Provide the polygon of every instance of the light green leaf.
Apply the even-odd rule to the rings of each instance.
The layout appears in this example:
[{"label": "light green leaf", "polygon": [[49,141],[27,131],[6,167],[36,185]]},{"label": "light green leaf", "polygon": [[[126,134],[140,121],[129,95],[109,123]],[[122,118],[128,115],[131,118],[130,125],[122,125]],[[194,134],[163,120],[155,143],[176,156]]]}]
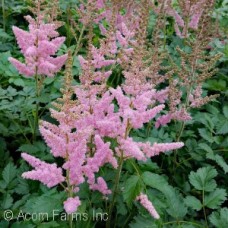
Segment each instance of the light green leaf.
[{"label": "light green leaf", "polygon": [[200,211],[202,209],[202,205],[200,201],[200,199],[199,201],[196,197],[192,196],[187,196],[184,200],[185,204],[189,207],[197,211]]},{"label": "light green leaf", "polygon": [[135,176],[135,175],[127,179],[126,183],[125,184],[123,195],[124,200],[130,207],[132,204],[132,203],[140,193],[142,188],[142,184],[139,176]]},{"label": "light green leaf", "polygon": [[227,199],[226,195],[227,196],[225,189],[221,189],[217,188],[218,189],[214,189],[216,190],[210,193],[210,194],[205,196],[205,206],[212,209],[216,209],[220,207],[219,206]]},{"label": "light green leaf", "polygon": [[220,228],[227,228],[228,220],[228,208],[223,208],[218,212],[213,212],[209,217],[209,221],[215,226],[213,227]]},{"label": "light green leaf", "polygon": [[216,169],[213,168],[208,166],[208,167],[199,168],[196,173],[192,171],[189,176],[190,183],[198,190],[202,190],[209,192],[213,191],[216,187],[217,185],[214,179],[213,178],[217,176],[217,172]]},{"label": "light green leaf", "polygon": [[24,79],[18,78],[13,81],[13,82],[15,85],[24,87],[25,85],[24,81],[22,80]]}]

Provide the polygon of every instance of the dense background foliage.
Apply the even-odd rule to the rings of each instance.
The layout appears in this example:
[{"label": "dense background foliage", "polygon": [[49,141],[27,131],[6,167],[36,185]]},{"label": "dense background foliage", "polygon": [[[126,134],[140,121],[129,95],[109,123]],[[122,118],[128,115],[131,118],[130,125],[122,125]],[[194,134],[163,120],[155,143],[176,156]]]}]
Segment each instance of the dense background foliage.
[{"label": "dense background foliage", "polygon": [[[226,162],[228,158],[228,105],[227,101],[228,67],[228,40],[224,38],[227,34],[228,14],[228,0],[217,1],[213,16],[218,19],[222,35],[212,41],[208,51],[209,56],[218,53],[223,53],[222,58],[217,62],[218,71],[215,76],[204,83],[204,94],[220,94],[218,99],[192,112],[192,120],[186,123],[185,130],[181,137],[181,141],[185,142],[185,147],[175,152],[164,154],[145,163],[128,161],[125,166],[120,185],[124,189],[123,194],[118,195],[115,220],[118,227],[129,227],[133,228],[146,227],[181,227],[185,228],[200,227],[213,227],[224,228],[228,227],[227,186],[228,180],[227,176],[228,166]],[[1,172],[0,189],[0,227],[21,227],[25,228],[40,227],[67,227],[66,221],[62,221],[58,216],[54,219],[51,218],[53,210],[63,211],[62,204],[64,196],[59,188],[54,188],[50,190],[39,183],[22,179],[21,173],[30,169],[20,157],[20,153],[26,151],[35,156],[49,162],[54,160],[41,137],[34,142],[32,140],[33,126],[36,99],[33,79],[23,78],[8,61],[8,57],[13,56],[21,57],[12,32],[12,24],[26,29],[27,24],[22,16],[29,14],[28,8],[30,1],[14,0],[1,0],[0,27],[0,168]],[[181,129],[180,123],[173,123],[168,126],[157,129],[151,127],[153,123],[146,124],[143,129],[132,132],[135,141],[164,142],[175,141],[177,129]],[[48,109],[53,101],[61,95],[60,90],[63,79],[61,71],[56,77],[44,79],[45,89],[39,99],[42,109],[39,114],[40,119],[52,121]],[[77,20],[78,16],[72,6],[79,2],[75,0],[67,1],[61,0],[60,5],[62,12],[60,20],[65,22],[64,26],[60,29],[60,33],[68,38],[58,54],[64,53],[68,49],[74,49],[75,45],[69,23],[70,19]],[[105,201],[101,201],[101,195],[96,192],[91,193],[86,185],[83,185],[84,190],[80,197],[84,200],[79,211],[91,214],[95,211],[100,212],[105,209]],[[148,190],[147,194],[158,211],[162,219],[154,221],[143,208],[131,203],[138,193],[141,185],[146,185]],[[31,213],[47,212],[51,215],[49,221],[32,220],[26,221],[21,220],[4,221],[3,214],[6,209],[11,209],[16,216],[21,211]],[[166,38],[169,52],[174,60],[177,56],[176,47],[184,45],[174,32],[171,18],[166,27]],[[76,227],[102,227],[102,222],[94,222],[91,217],[87,222],[79,221]],[[80,71],[79,61],[75,57],[73,67],[74,84],[77,84]],[[109,81],[110,85],[115,86],[119,83],[120,75],[118,69]],[[105,173],[105,180],[112,180],[114,175],[111,169],[104,168],[100,171]],[[152,13],[148,29],[153,30],[155,17]],[[98,31],[92,42],[96,43],[100,35]],[[85,51],[82,47],[80,54]]]}]

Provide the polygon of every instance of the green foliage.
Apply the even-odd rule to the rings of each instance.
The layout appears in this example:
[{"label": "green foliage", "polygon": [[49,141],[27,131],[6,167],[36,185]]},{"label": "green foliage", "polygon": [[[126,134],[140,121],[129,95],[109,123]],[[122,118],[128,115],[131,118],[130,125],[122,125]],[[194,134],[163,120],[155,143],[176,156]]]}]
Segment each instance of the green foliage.
[{"label": "green foliage", "polygon": [[200,211],[202,209],[202,205],[200,201],[200,199],[199,201],[196,197],[192,196],[187,196],[184,200],[185,204],[189,207],[197,211]]},{"label": "green foliage", "polygon": [[[228,44],[226,38],[216,38],[210,42],[211,50],[207,51],[208,55],[213,56],[218,53],[223,53],[222,57],[218,62],[218,71],[214,77],[206,81],[203,86],[203,95],[219,93],[220,97],[215,102],[205,105],[199,109],[191,110],[192,120],[186,123],[180,139],[186,145],[182,149],[159,156],[145,162],[125,163],[120,181],[119,189],[116,193],[116,203],[113,214],[113,224],[116,223],[116,227],[147,228],[172,228],[181,227],[186,228],[205,227],[227,228],[228,220],[228,209],[224,207],[227,203],[228,143],[228,107],[227,103],[228,67]],[[4,8],[0,5],[1,10],[0,19],[0,168],[1,172],[0,187],[0,228],[29,228],[68,227],[67,222],[60,220],[59,216],[52,218],[53,209],[63,213],[63,202],[66,198],[62,185],[50,190],[36,181],[29,181],[21,177],[22,173],[30,169],[20,158],[21,152],[27,152],[50,163],[54,160],[40,135],[33,143],[34,118],[36,102],[34,82],[34,78],[25,78],[9,63],[8,58],[13,55],[20,59],[21,55],[16,45],[11,26],[16,25],[22,28],[26,26],[23,18],[27,13],[31,0],[4,0]],[[82,204],[77,212],[89,214],[88,222],[77,221],[77,227],[104,227],[104,223],[91,220],[92,211],[106,212],[107,203],[99,192],[91,192],[87,184],[81,184],[81,190],[78,194],[82,200]],[[154,121],[141,128],[130,132],[135,141],[148,142],[175,142],[182,123],[176,122],[158,129],[154,129]],[[63,71],[53,78],[46,78],[41,96],[39,100],[41,107],[38,118],[53,122],[48,109],[59,96],[63,80]],[[69,25],[72,19],[77,21],[79,16],[73,7],[80,2],[76,0],[65,1],[59,0],[61,12],[59,19],[66,22],[59,32],[67,37],[66,45],[61,46],[59,55],[75,49],[76,45],[73,40]],[[180,60],[175,47],[181,47],[186,53],[190,51],[189,48],[183,40],[173,35],[173,23],[169,18],[166,22],[166,29],[162,32],[161,37],[166,43],[166,49],[175,63],[180,64]],[[3,215],[4,210],[12,210],[15,215],[21,213],[48,213],[48,220],[38,221],[25,221],[13,219],[9,222],[4,220]],[[227,32],[228,15],[227,0],[218,0],[212,18],[217,18],[224,34]],[[161,217],[157,222],[135,199],[140,192],[146,193]],[[123,80],[122,69],[117,65],[108,81],[107,86],[117,87]],[[115,172],[106,166],[100,173],[107,181],[110,188],[112,188]],[[78,76],[81,70],[77,55],[73,61],[73,85],[78,85]],[[156,15],[152,13],[149,18],[148,40],[153,40],[152,33],[156,24]],[[98,40],[101,35],[95,26],[94,44],[98,45]],[[80,54],[86,54],[85,41],[81,47]],[[64,162],[60,159],[55,159],[60,167]],[[117,142],[112,142],[113,148],[117,146]],[[170,63],[164,62],[165,67]],[[175,5],[177,1],[173,1]]]},{"label": "green foliage", "polygon": [[208,195],[205,196],[205,206],[212,209],[218,209],[221,204],[227,199],[226,195],[227,197],[226,191],[227,190],[223,189],[216,188],[215,190]]},{"label": "green foliage", "polygon": [[204,167],[197,170],[197,172],[194,172],[192,171],[189,176],[190,183],[198,190],[200,190],[204,191],[209,192],[213,191],[216,187],[217,185],[214,179],[213,178],[217,176],[217,172],[214,168],[207,166],[209,167]]},{"label": "green foliage", "polygon": [[228,208],[223,208],[218,211],[219,212],[214,212],[210,215],[209,219],[212,224],[213,225],[217,228],[226,228],[228,223]]},{"label": "green foliage", "polygon": [[140,193],[142,188],[142,185],[141,180],[139,176],[130,176],[125,183],[125,186],[123,194],[124,201],[130,206],[132,203]]},{"label": "green foliage", "polygon": [[158,190],[163,193],[163,194],[166,199],[166,210],[168,214],[176,219],[181,218],[182,218],[186,215],[187,211],[187,209],[184,204],[182,195],[178,191],[168,184],[168,182],[162,176],[155,174],[147,172],[145,172],[142,177],[145,184],[149,186]]}]

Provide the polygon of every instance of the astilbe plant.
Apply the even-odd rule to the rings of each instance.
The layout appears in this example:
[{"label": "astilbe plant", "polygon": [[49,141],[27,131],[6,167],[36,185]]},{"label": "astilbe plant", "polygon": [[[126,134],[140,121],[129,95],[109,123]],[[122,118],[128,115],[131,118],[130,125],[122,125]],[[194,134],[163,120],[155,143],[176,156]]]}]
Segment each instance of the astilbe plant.
[{"label": "astilbe plant", "polygon": [[[49,187],[61,184],[67,193],[67,198],[64,203],[64,208],[68,214],[76,212],[82,201],[77,194],[82,183],[87,182],[91,190],[98,191],[107,197],[109,195],[110,202],[108,211],[109,215],[108,228],[110,224],[123,165],[129,159],[134,159],[144,161],[163,152],[180,149],[185,144],[181,142],[163,143],[135,142],[130,134],[133,129],[140,129],[164,110],[167,100],[170,105],[170,112],[158,118],[155,127],[166,124],[172,119],[183,120],[191,119],[187,112],[189,107],[197,107],[212,98],[201,98],[201,87],[194,88],[195,84],[201,82],[212,74],[209,67],[203,67],[202,63],[192,62],[193,58],[202,56],[202,48],[198,51],[196,44],[192,44],[192,54],[188,56],[182,54],[182,68],[186,69],[184,61],[198,69],[204,69],[200,77],[195,82],[196,74],[192,79],[192,72],[182,71],[191,75],[183,75],[172,61],[173,69],[166,74],[160,74],[164,68],[160,67],[163,57],[159,52],[159,46],[155,43],[149,48],[146,44],[148,19],[152,2],[146,0],[142,1],[144,7],[134,1],[130,1],[127,5],[125,1],[90,1],[80,7],[82,16],[81,21],[84,27],[92,21],[98,24],[104,38],[100,40],[99,47],[95,47],[92,43],[92,28],[89,28],[88,40],[89,40],[87,56],[78,56],[82,70],[79,86],[71,86],[72,78],[71,68],[72,64],[71,54],[68,55],[68,62],[65,75],[65,86],[61,91],[64,96],[54,103],[55,109],[50,109],[51,115],[58,123],[57,125],[44,121],[40,121],[40,132],[50,149],[53,156],[62,158],[65,162],[59,169],[56,164],[49,164],[23,152],[22,156],[35,170],[23,173],[23,178],[38,180]],[[109,185],[99,173],[100,168],[108,164],[117,170],[113,189],[109,189]],[[124,79],[123,83],[115,88],[111,88],[106,85],[107,79],[113,74],[113,70],[116,66],[121,67]],[[154,207],[143,191],[134,199],[142,204],[155,219],[160,218]],[[180,107],[182,95],[178,85],[189,86],[189,81],[191,86],[188,95],[186,106]],[[191,15],[191,19],[203,31],[203,26],[198,22],[203,11],[197,11],[198,15]],[[164,83],[168,78],[170,83],[168,87],[161,90],[157,89],[160,84]],[[206,44],[199,32],[197,36],[198,45]],[[159,11],[166,12],[167,5],[163,4]],[[170,78],[175,72],[180,76],[176,79]],[[48,42],[56,41],[59,45],[63,42],[62,38]],[[202,71],[193,69],[198,75]],[[76,100],[72,100],[72,95],[76,95]],[[124,8],[126,13],[121,13]]]}]

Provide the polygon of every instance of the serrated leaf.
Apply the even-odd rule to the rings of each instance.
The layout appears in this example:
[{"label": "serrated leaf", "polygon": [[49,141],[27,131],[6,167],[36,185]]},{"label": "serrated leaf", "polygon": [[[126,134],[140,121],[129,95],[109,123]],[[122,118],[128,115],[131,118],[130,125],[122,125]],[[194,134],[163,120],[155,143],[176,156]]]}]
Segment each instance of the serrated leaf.
[{"label": "serrated leaf", "polygon": [[150,219],[145,218],[139,215],[140,216],[134,217],[134,221],[131,222],[129,226],[131,228],[157,228],[159,227],[152,218]]},{"label": "serrated leaf", "polygon": [[15,192],[19,194],[24,195],[29,193],[29,186],[27,180],[20,178],[19,178],[18,182],[19,182],[16,187],[15,190]]},{"label": "serrated leaf", "polygon": [[218,123],[216,129],[217,127],[217,132],[215,133],[219,134],[223,134],[224,135],[228,133],[228,119],[224,119],[222,120]]},{"label": "serrated leaf", "polygon": [[12,224],[11,228],[22,228],[20,227],[27,228],[34,228],[37,226],[30,224],[29,224],[25,222],[16,222]]},{"label": "serrated leaf", "polygon": [[198,129],[200,136],[206,140],[207,141],[211,143],[215,142],[214,141],[214,140],[209,130],[208,130],[204,128],[199,128],[201,129]]},{"label": "serrated leaf", "polygon": [[196,173],[192,171],[189,176],[190,183],[198,190],[206,191],[209,192],[213,191],[216,187],[217,185],[214,179],[213,178],[217,176],[217,172],[216,169],[213,168],[208,166],[208,167],[199,168]]},{"label": "serrated leaf", "polygon": [[4,209],[9,209],[13,204],[13,199],[10,194],[6,194],[5,196],[4,194],[3,202],[2,200],[1,207]]},{"label": "serrated leaf", "polygon": [[205,143],[201,143],[197,146],[200,146],[198,147],[207,152],[212,152],[213,154],[213,152],[212,148]]},{"label": "serrated leaf", "polygon": [[228,106],[224,106],[223,108],[223,112],[224,116],[228,119]]},{"label": "serrated leaf", "polygon": [[50,222],[46,222],[41,224],[36,227],[38,228],[49,228],[60,227],[60,223],[59,225],[56,221],[52,221]]},{"label": "serrated leaf", "polygon": [[18,78],[13,81],[13,82],[15,85],[24,87],[25,85],[24,81],[22,80],[24,79]]},{"label": "serrated leaf", "polygon": [[177,219],[183,218],[186,214],[187,213],[187,209],[185,205],[184,206],[183,198],[179,192],[177,190],[170,186],[167,186],[169,187],[163,189],[163,191],[162,191],[165,196],[166,197],[168,206],[166,210],[168,214]]},{"label": "serrated leaf", "polygon": [[20,146],[18,150],[18,151],[25,152],[36,153],[40,150],[35,146],[30,144],[24,144]]},{"label": "serrated leaf", "polygon": [[209,221],[217,228],[227,228],[228,220],[228,208],[223,208],[218,212],[213,212],[209,217]]},{"label": "serrated leaf", "polygon": [[214,154],[213,151],[211,152],[206,154],[206,156],[207,158],[215,161],[224,171],[226,174],[228,171],[228,165],[225,161],[223,157],[217,154]]},{"label": "serrated leaf", "polygon": [[197,211],[200,211],[202,209],[202,205],[200,201],[200,199],[199,201],[196,197],[192,196],[187,196],[184,200],[185,204],[189,207]]},{"label": "serrated leaf", "polygon": [[166,198],[167,207],[167,211],[172,217],[176,218],[180,218],[184,217],[187,212],[187,208],[185,206],[183,202],[183,199],[177,190],[176,190],[171,186],[168,183],[164,177],[160,175],[148,172],[144,172],[146,173],[143,173],[142,177],[145,184],[162,192]]},{"label": "serrated leaf", "polygon": [[141,191],[142,186],[141,181],[139,176],[135,176],[135,175],[127,179],[126,183],[125,184],[123,195],[124,200],[130,207],[132,203],[140,193]]},{"label": "serrated leaf", "polygon": [[11,163],[9,163],[4,169],[2,173],[2,176],[4,180],[7,185],[16,177],[17,172],[17,168]]},{"label": "serrated leaf", "polygon": [[164,177],[160,175],[149,172],[144,172],[142,176],[142,178],[145,184],[160,191],[161,191],[165,188],[168,187],[168,183]]},{"label": "serrated leaf", "polygon": [[31,197],[26,203],[23,209],[23,212],[34,213],[38,214],[39,213],[48,213],[50,217],[51,216],[53,215],[53,211],[56,210],[56,213],[62,211],[62,205],[64,193],[63,194],[57,193],[56,194],[48,195],[48,194],[36,197]]},{"label": "serrated leaf", "polygon": [[225,189],[221,189],[217,188],[218,189],[214,189],[216,190],[210,193],[210,194],[205,196],[205,203],[204,201],[205,206],[212,209],[216,209],[220,207],[219,206],[227,199],[226,195],[227,196]]}]

